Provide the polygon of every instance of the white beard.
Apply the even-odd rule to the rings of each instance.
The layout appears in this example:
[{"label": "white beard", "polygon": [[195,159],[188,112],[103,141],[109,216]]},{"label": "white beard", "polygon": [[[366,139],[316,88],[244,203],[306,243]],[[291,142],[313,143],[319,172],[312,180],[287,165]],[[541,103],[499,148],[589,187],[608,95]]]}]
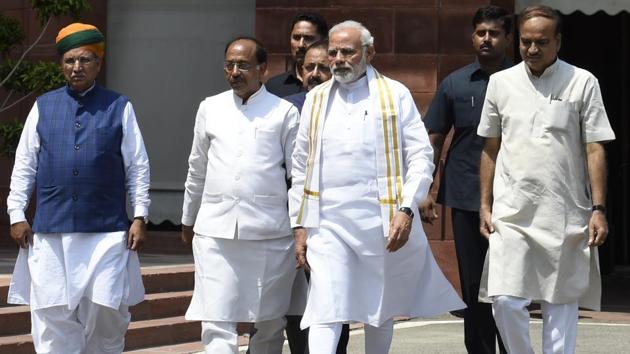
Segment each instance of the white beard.
[{"label": "white beard", "polygon": [[[351,70],[343,72],[337,72],[333,67],[333,74],[336,81],[343,84],[347,84],[355,81],[359,78],[365,73],[367,68],[367,64],[365,54],[364,52],[361,61],[355,66],[349,65]],[[348,68],[345,65],[344,68]]]}]

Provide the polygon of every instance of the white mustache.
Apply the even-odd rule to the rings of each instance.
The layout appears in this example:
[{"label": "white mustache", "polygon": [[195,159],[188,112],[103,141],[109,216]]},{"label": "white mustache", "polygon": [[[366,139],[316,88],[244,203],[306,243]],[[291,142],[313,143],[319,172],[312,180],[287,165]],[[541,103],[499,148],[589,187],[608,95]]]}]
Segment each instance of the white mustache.
[{"label": "white mustache", "polygon": [[333,73],[335,73],[340,70],[351,70],[353,69],[352,66],[347,63],[342,63],[344,64],[334,64],[332,69],[333,71]]}]

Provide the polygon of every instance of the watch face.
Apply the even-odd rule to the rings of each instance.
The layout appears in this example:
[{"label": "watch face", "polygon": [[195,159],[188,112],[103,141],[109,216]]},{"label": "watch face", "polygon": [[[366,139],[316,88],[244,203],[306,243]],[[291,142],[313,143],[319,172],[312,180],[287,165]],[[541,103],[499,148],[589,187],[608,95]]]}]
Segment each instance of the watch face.
[{"label": "watch face", "polygon": [[412,210],[410,209],[412,208],[405,207],[401,207],[399,210],[399,211],[404,213],[411,217],[414,215]]}]

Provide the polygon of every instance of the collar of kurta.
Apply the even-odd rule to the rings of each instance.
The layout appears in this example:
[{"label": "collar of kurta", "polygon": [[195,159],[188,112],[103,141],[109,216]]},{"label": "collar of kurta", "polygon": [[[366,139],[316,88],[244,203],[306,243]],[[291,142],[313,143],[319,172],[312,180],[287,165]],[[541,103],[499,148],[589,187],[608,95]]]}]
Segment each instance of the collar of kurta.
[{"label": "collar of kurta", "polygon": [[[377,137],[376,156],[377,181],[379,192],[379,202],[381,206],[385,234],[387,235],[389,223],[402,200],[402,155],[399,113],[399,100],[394,100],[394,93],[392,89],[392,82],[375,70],[371,65],[367,67],[367,82],[369,90],[370,109],[369,113],[374,119]],[[320,180],[319,179],[323,126],[329,102],[331,89],[340,84],[333,79],[318,86],[309,93],[310,107],[304,106],[303,119],[308,119],[309,123],[308,132],[308,153],[303,194],[297,218],[297,223],[305,227],[317,227],[319,223]]]},{"label": "collar of kurta", "polygon": [[524,62],[523,63],[524,66],[528,76],[533,80],[537,80],[547,78],[554,74],[558,69],[558,68],[561,64],[559,63],[563,62],[557,57],[554,63],[547,67],[539,77],[536,76],[532,74],[531,70],[528,65]]},{"label": "collar of kurta", "polygon": [[255,93],[253,93],[244,103],[242,98],[232,91],[234,101],[237,107],[247,106],[255,103],[263,99],[267,91],[263,83],[260,87]]},{"label": "collar of kurta", "polygon": [[95,80],[90,87],[84,91],[80,92],[75,91],[71,89],[69,85],[66,85],[66,92],[71,96],[77,98],[84,97],[87,95],[92,93],[97,85]]}]

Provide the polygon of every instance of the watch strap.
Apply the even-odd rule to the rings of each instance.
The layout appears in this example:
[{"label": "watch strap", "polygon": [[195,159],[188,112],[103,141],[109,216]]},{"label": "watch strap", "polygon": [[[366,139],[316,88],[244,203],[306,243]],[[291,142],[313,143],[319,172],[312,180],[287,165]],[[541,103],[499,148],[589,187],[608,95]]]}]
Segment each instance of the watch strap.
[{"label": "watch strap", "polygon": [[601,213],[606,213],[606,207],[604,205],[600,204],[596,204],[592,206],[592,210],[593,212],[598,211],[603,212]]}]

